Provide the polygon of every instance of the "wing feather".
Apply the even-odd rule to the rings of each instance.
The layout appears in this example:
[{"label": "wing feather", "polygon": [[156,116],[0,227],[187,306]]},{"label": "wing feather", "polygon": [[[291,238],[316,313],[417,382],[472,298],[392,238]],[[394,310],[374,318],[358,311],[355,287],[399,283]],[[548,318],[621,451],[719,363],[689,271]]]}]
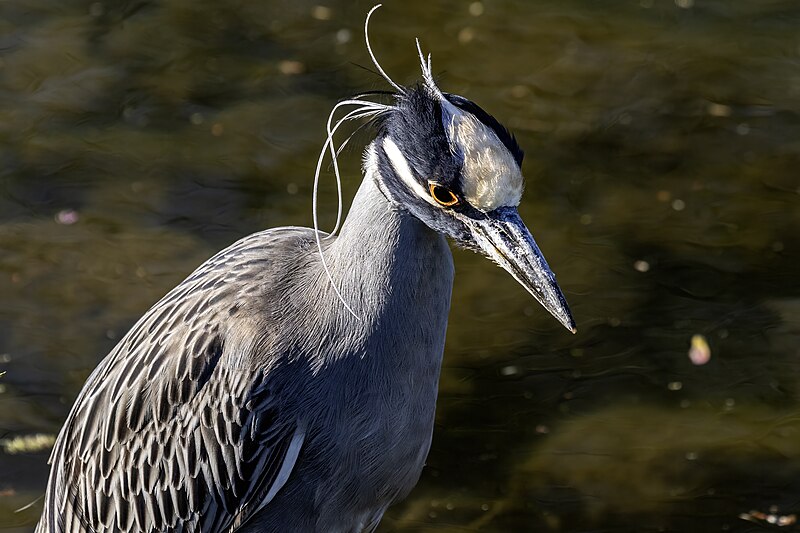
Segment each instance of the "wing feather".
[{"label": "wing feather", "polygon": [[45,512],[36,532],[43,533],[69,532],[198,531],[209,533],[233,531],[271,500],[288,479],[304,441],[304,424],[280,408],[284,405],[273,393],[275,369],[289,360],[288,354],[271,353],[265,368],[263,355],[252,365],[256,332],[247,312],[253,284],[268,283],[269,248],[284,238],[287,230],[271,230],[245,238],[209,260],[145,314],[90,376],[59,436],[51,458],[53,467],[45,500]]}]

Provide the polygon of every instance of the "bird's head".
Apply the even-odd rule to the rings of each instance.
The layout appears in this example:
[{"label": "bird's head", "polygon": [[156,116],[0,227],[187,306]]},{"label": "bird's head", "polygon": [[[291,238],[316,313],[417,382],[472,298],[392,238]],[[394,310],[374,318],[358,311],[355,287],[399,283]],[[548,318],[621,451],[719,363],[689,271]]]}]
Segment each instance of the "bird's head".
[{"label": "bird's head", "polygon": [[523,153],[513,136],[494,118],[474,103],[460,96],[444,93],[435,84],[430,71],[430,63],[423,60],[423,81],[414,87],[398,87],[394,104],[380,113],[378,136],[368,149],[366,165],[376,165],[374,174],[380,188],[393,205],[407,211],[434,230],[448,236],[461,246],[482,253],[506,270],[569,330],[575,332],[575,323],[553,273],[518,212],[524,186],[521,168]]},{"label": "bird's head", "polygon": [[[379,3],[369,11],[365,23],[366,46],[375,67],[395,91],[373,91],[340,101],[331,112],[327,128],[328,136],[319,158],[315,177],[313,210],[315,231],[318,227],[316,212],[316,195],[321,165],[326,152],[330,150],[335,173],[339,181],[336,155],[348,142],[335,149],[333,135],[344,122],[370,117],[377,126],[378,136],[368,147],[365,156],[365,173],[376,181],[378,187],[395,208],[407,211],[433,230],[450,237],[460,246],[482,253],[506,270],[560,322],[574,334],[576,327],[567,303],[553,273],[518,212],[524,186],[521,168],[523,153],[511,133],[478,105],[463,97],[442,92],[433,79],[430,55],[426,59],[417,40],[423,80],[413,87],[398,86],[383,70],[372,51],[368,29],[371,15],[379,8]],[[333,124],[334,116],[339,108],[356,107]],[[373,101],[372,97],[392,96],[393,104]],[[324,264],[320,238],[317,230],[317,245]],[[340,298],[354,316],[358,316],[336,290]]]}]

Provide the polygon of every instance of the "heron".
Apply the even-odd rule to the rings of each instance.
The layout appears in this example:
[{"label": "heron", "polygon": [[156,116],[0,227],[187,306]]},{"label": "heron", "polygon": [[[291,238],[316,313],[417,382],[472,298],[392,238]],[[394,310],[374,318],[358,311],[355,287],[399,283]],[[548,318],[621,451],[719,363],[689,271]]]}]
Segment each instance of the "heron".
[{"label": "heron", "polygon": [[[513,135],[492,116],[467,98],[441,91],[417,40],[422,76],[415,85],[399,86],[384,72],[371,50],[367,27],[375,6],[366,17],[365,38],[370,58],[393,90],[361,94],[338,103],[331,112],[315,178],[313,228],[279,227],[247,236],[210,258],[145,313],[88,377],[58,436],[50,458],[51,469],[37,533],[120,532],[301,532],[350,533],[375,531],[387,508],[407,496],[419,479],[430,447],[454,273],[449,241],[483,254],[506,270],[565,327],[575,333],[575,322],[553,273],[517,210],[523,193],[522,152]],[[376,132],[364,151],[362,180],[346,218],[329,235],[318,229],[316,197],[321,162],[328,152],[339,177],[334,134],[343,123],[366,119]],[[335,122],[336,111],[353,108]]]}]

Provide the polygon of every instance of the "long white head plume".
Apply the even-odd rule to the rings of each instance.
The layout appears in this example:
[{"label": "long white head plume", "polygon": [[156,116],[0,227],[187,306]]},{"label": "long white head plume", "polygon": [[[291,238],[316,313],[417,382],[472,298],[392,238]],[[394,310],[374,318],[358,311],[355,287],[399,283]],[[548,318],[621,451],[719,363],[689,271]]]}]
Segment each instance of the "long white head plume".
[{"label": "long white head plume", "polygon": [[[326,130],[327,134],[326,139],[322,146],[315,171],[312,196],[312,217],[316,243],[323,268],[337,296],[351,315],[360,320],[358,315],[344,299],[337,285],[333,279],[323,253],[318,218],[318,195],[320,174],[326,153],[330,153],[331,161],[336,179],[338,200],[336,224],[326,239],[334,236],[340,227],[342,219],[342,185],[338,162],[338,154],[349,139],[345,140],[337,149],[334,139],[334,133],[346,122],[366,118],[372,119],[389,110],[391,106],[380,102],[376,102],[365,99],[370,94],[363,94],[338,102],[332,109],[327,121]],[[384,79],[401,94],[405,93],[405,89],[396,83],[387,75],[378,62],[371,48],[368,32],[370,17],[382,4],[377,4],[368,13],[365,22],[365,39],[367,50],[374,64]],[[348,112],[333,124],[338,109],[350,106],[356,107]]]}]

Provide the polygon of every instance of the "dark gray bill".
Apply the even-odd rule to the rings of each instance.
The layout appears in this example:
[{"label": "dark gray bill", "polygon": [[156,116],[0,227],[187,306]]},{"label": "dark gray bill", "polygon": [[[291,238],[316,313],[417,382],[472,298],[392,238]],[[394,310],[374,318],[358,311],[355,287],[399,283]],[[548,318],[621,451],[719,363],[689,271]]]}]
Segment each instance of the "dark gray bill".
[{"label": "dark gray bill", "polygon": [[565,298],[555,279],[555,275],[550,268],[529,231],[520,217],[516,208],[503,207],[487,214],[487,218],[480,220],[470,219],[469,224],[472,228],[475,239],[486,255],[506,270],[535,297],[538,302],[569,330],[576,333],[576,326]]}]

